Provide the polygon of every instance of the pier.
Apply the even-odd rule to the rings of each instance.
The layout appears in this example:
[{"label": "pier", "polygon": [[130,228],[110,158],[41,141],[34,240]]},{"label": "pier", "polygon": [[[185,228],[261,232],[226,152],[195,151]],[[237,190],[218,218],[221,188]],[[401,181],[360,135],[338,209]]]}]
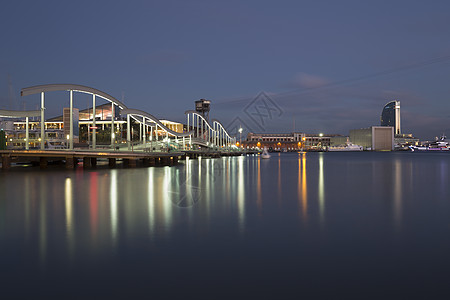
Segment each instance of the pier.
[{"label": "pier", "polygon": [[[199,157],[212,158],[258,153],[258,150],[245,150],[237,146],[236,138],[231,136],[219,120],[215,119],[209,120],[209,100],[202,99],[196,102],[196,110],[185,110],[186,124],[157,119],[153,114],[137,109],[130,108],[113,96],[91,87],[73,84],[46,84],[21,89],[21,96],[39,95],[41,110],[29,111],[16,111],[0,110],[0,117],[14,119],[26,119],[16,124],[14,129],[3,131],[3,138],[0,147],[2,169],[7,170],[17,164],[30,164],[45,169],[51,164],[63,165],[68,169],[73,169],[81,161],[84,168],[95,168],[98,161],[107,162],[110,167],[115,167],[118,160],[126,167],[144,166],[173,165],[180,160],[188,158],[195,159]],[[69,108],[65,108],[61,120],[50,124],[46,121],[44,113],[46,109],[45,94],[57,91],[68,91]],[[92,96],[92,108],[88,110],[83,119],[79,118],[79,111],[74,105],[74,93],[88,94]],[[96,110],[97,97],[106,101],[109,113],[107,118]],[[79,121],[86,125],[85,140],[79,140]],[[101,142],[99,132],[101,131],[103,140]]]},{"label": "pier", "polygon": [[70,150],[71,151],[59,150],[0,150],[2,170],[9,170],[13,164],[30,164],[34,166],[38,166],[42,169],[46,169],[50,162],[58,165],[65,166],[66,169],[74,169],[81,161],[84,168],[95,168],[98,161],[108,161],[108,166],[112,168],[116,167],[118,161],[121,161],[124,167],[133,167],[142,166],[146,167],[157,166],[172,166],[178,163],[179,160],[183,160],[187,158],[196,159],[200,157],[209,158],[218,158],[226,156],[234,156],[249,155],[259,153],[256,151],[235,151],[231,152],[209,151],[194,151],[172,152],[160,152],[104,151]]}]

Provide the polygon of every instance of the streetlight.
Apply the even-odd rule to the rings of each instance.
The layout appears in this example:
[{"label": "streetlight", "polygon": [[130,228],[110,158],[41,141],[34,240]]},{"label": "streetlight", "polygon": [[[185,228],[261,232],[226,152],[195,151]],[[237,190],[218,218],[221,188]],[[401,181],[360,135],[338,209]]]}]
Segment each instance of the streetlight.
[{"label": "streetlight", "polygon": [[241,134],[243,130],[241,126],[238,131],[239,131],[240,135],[240,140],[239,145],[241,145]]}]

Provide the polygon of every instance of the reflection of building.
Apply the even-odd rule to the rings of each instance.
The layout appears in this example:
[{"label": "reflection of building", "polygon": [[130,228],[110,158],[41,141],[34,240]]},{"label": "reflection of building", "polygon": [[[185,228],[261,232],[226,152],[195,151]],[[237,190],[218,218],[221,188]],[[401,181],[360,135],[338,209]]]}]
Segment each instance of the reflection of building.
[{"label": "reflection of building", "polygon": [[266,148],[276,151],[280,151],[284,150],[289,151],[295,151],[301,149],[316,149],[318,150],[326,147],[330,145],[330,137],[321,135],[315,135],[296,132],[291,133],[249,133],[246,140],[241,142],[244,148],[255,148],[253,147]]},{"label": "reflection of building", "polygon": [[381,126],[389,126],[394,127],[394,134],[397,135],[401,134],[400,108],[400,101],[395,100],[390,102],[385,105],[382,111],[381,118]]},{"label": "reflection of building", "polygon": [[389,151],[394,150],[394,127],[388,126],[370,126],[372,127],[361,129],[356,129],[350,130],[350,141],[354,144],[362,146],[367,150],[382,151]]}]

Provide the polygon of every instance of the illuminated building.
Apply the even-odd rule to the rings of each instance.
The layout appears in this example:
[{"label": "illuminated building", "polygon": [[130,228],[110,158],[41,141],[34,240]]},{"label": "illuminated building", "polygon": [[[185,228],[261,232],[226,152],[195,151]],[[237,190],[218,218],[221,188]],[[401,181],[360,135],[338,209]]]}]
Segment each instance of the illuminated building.
[{"label": "illuminated building", "polygon": [[394,127],[394,134],[396,135],[400,135],[401,133],[400,107],[400,101],[395,100],[390,102],[385,105],[382,111],[381,118],[381,126],[390,126]]},{"label": "illuminated building", "polygon": [[[69,118],[70,112],[68,108],[63,108],[63,114],[59,116],[47,119],[44,123],[45,129],[45,133],[46,148],[63,149],[67,148],[67,136],[69,133]],[[74,140],[78,147],[87,147],[92,144],[93,126],[93,107],[81,110],[73,108],[74,136]],[[99,145],[109,145],[111,138],[111,121],[113,112],[110,104],[96,105],[95,115],[96,123],[96,139]],[[19,118],[18,119],[9,121],[0,121],[0,127],[4,129],[8,137],[7,143],[8,149],[25,149],[26,133],[27,122]],[[126,121],[121,116],[119,110],[114,110],[114,131],[116,143],[126,143]],[[34,118],[28,122],[29,136],[29,146],[31,149],[38,148],[41,142],[40,121]],[[168,128],[176,132],[184,132],[184,125],[180,123],[167,120],[161,120],[161,123]],[[139,124],[132,120],[133,135],[132,139],[139,140],[141,135]],[[150,126],[153,132],[146,132],[146,135],[154,134],[156,136],[162,137],[166,135],[160,127],[157,131],[154,126]]]},{"label": "illuminated building", "polygon": [[245,148],[250,149],[255,147],[264,148],[275,151],[297,151],[302,149],[315,150],[321,150],[330,145],[330,137],[322,134],[316,135],[297,132],[291,133],[249,133],[246,140],[241,142],[244,149]]}]

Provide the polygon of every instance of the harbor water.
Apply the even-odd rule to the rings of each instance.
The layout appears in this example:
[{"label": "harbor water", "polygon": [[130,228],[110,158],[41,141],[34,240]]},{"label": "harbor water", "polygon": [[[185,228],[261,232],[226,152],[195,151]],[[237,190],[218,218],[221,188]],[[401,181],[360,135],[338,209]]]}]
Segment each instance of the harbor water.
[{"label": "harbor water", "polygon": [[0,286],[3,299],[83,299],[142,298],[161,299],[176,298],[219,299],[280,299],[290,297],[309,299],[413,299],[446,299],[449,294],[450,244],[450,155],[446,153],[374,152],[336,153],[271,153],[271,159],[261,159],[258,155],[209,159],[189,159],[171,167],[127,168],[106,168],[65,170],[57,167],[44,170],[16,167],[0,174]]}]

